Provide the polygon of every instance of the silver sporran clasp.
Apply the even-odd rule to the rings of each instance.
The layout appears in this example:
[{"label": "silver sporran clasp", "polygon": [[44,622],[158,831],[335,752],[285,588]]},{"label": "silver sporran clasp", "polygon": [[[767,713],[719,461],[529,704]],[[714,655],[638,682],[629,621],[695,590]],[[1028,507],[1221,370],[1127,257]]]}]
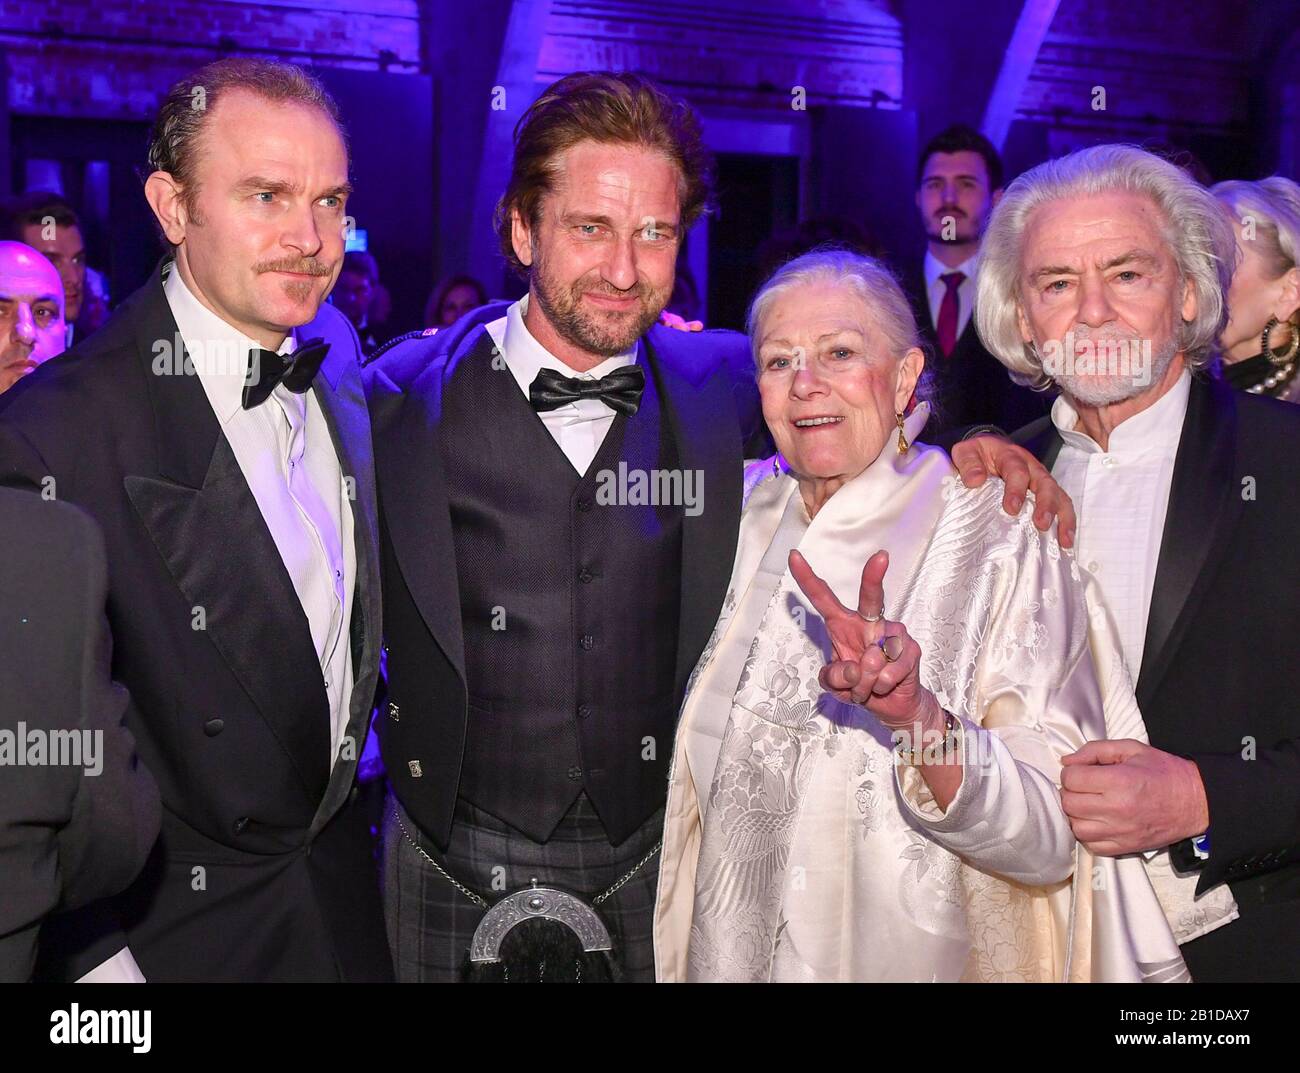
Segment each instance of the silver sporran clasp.
[{"label": "silver sporran clasp", "polygon": [[475,963],[500,963],[500,947],[507,934],[517,925],[535,919],[555,921],[568,927],[578,938],[587,953],[609,951],[613,948],[609,933],[594,908],[570,893],[553,888],[540,886],[534,877],[529,887],[509,894],[490,908],[475,930],[470,947],[470,962]]}]

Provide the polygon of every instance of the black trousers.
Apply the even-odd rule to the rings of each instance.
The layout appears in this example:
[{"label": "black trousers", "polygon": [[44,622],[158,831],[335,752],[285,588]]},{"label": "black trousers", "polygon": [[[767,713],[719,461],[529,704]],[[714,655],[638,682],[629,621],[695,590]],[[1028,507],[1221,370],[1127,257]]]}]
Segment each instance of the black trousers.
[{"label": "black trousers", "polygon": [[[636,865],[662,837],[663,813],[661,809],[637,832],[618,846],[612,846],[586,794],[581,796],[546,843],[538,843],[467,802],[457,801],[449,847],[444,853],[423,835],[390,791],[384,818],[384,900],[389,939],[399,982],[453,982],[459,980],[474,932],[486,912],[448,882],[407,840],[398,821],[425,852],[455,878],[491,903],[533,881],[578,893],[589,903]],[[658,854],[597,908],[611,936],[625,982],[654,982],[652,931],[659,858]]]}]

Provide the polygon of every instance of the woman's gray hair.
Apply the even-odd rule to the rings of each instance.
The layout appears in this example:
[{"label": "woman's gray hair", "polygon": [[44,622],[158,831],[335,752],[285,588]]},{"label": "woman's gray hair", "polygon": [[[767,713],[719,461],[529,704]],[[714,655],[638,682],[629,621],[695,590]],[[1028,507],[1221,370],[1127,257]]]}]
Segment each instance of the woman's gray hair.
[{"label": "woman's gray hair", "polygon": [[1141,194],[1150,199],[1161,212],[1164,238],[1175,259],[1180,283],[1190,281],[1197,299],[1194,320],[1184,323],[1179,344],[1191,369],[1203,368],[1212,361],[1212,349],[1228,317],[1226,294],[1235,265],[1236,244],[1230,223],[1212,195],[1177,166],[1137,146],[1116,144],[1086,148],[1034,167],[1009,184],[994,210],[981,244],[974,312],[978,332],[986,347],[1009,369],[1014,380],[1037,388],[1051,383],[1034,348],[1022,340],[1018,319],[1021,303],[1022,245],[1031,213],[1046,203],[1119,191]]},{"label": "woman's gray hair", "polygon": [[1257,181],[1230,180],[1216,184],[1209,190],[1227,209],[1244,231],[1250,223],[1255,249],[1263,256],[1271,279],[1277,279],[1297,265],[1300,248],[1300,185],[1280,175]]},{"label": "woman's gray hair", "polygon": [[921,343],[912,309],[901,287],[889,269],[879,260],[839,248],[819,248],[791,260],[776,270],[759,289],[751,302],[747,315],[747,331],[756,361],[758,350],[758,329],[772,302],[784,292],[804,285],[824,283],[847,286],[863,301],[872,322],[884,337],[891,356],[900,359],[911,348],[921,348]]}]

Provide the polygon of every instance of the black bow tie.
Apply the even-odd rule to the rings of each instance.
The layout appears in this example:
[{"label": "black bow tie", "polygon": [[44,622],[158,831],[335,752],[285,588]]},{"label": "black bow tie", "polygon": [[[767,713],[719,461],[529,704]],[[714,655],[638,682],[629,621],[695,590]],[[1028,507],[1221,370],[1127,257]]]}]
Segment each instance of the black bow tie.
[{"label": "black bow tie", "polygon": [[242,398],[243,409],[252,409],[266,400],[277,385],[282,383],[291,392],[302,394],[310,387],[329,349],[329,344],[319,338],[301,343],[291,355],[284,356],[265,349],[253,348],[249,353],[249,367]]},{"label": "black bow tie", "polygon": [[532,407],[538,412],[549,411],[582,399],[598,399],[614,410],[630,416],[637,412],[644,387],[644,372],[639,365],[629,365],[618,369],[596,381],[567,377],[555,370],[546,368],[541,369],[530,386],[529,396]]}]

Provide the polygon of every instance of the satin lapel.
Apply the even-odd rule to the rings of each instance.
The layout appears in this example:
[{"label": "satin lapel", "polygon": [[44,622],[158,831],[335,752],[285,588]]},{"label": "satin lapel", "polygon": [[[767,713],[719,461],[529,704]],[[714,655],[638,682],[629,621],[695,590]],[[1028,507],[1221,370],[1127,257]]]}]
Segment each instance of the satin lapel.
[{"label": "satin lapel", "polygon": [[1244,505],[1235,473],[1237,411],[1231,388],[1221,384],[1193,379],[1177,454],[1147,624],[1142,665],[1136,690],[1140,708],[1145,714],[1212,573],[1212,563],[1219,558],[1231,536]]},{"label": "satin lapel", "polygon": [[492,347],[491,337],[482,328],[480,337],[448,360],[438,360],[414,381],[408,393],[376,395],[371,407],[376,456],[376,468],[385,530],[409,592],[440,648],[464,681],[464,644],[449,503],[438,434],[444,378],[449,377],[456,360],[488,359],[480,350]]},{"label": "satin lapel", "polygon": [[322,825],[348,793],[366,736],[377,683],[382,624],[375,477],[369,417],[355,355],[331,350],[312,387],[328,425],[343,476],[350,490],[356,562],[356,586],[352,611],[351,632],[360,638],[359,647],[353,646],[354,684],[349,703],[348,739],[354,744],[350,755],[344,750],[332,770],[330,789],[318,812],[317,823]]},{"label": "satin lapel", "polygon": [[701,472],[702,508],[698,514],[684,516],[682,534],[681,607],[675,683],[678,697],[684,692],[685,684],[711,633],[722,606],[736,553],[743,484],[743,457],[733,396],[724,369],[720,369],[697,387],[666,354],[646,340],[647,359],[657,379],[669,425],[676,440],[680,467]]},{"label": "satin lapel", "polygon": [[[294,765],[311,800],[318,801],[326,785],[329,763],[328,703],[306,616],[231,448],[223,435],[218,441],[202,488],[135,475],[125,477],[126,492],[181,591],[194,609],[202,609],[205,631],[272,729]],[[312,716],[301,717],[305,698],[311,700]]]},{"label": "satin lapel", "polygon": [[[179,336],[159,282],[143,307],[137,341],[154,416],[159,478],[131,474],[124,479],[125,490],[181,592],[195,609],[202,608],[204,630],[284,747],[310,800],[319,801],[328,778],[329,752],[328,703],[307,619],[247,482],[209,404],[198,376],[154,371],[152,366],[161,340],[181,351]],[[320,717],[300,717],[307,697]]]}]

